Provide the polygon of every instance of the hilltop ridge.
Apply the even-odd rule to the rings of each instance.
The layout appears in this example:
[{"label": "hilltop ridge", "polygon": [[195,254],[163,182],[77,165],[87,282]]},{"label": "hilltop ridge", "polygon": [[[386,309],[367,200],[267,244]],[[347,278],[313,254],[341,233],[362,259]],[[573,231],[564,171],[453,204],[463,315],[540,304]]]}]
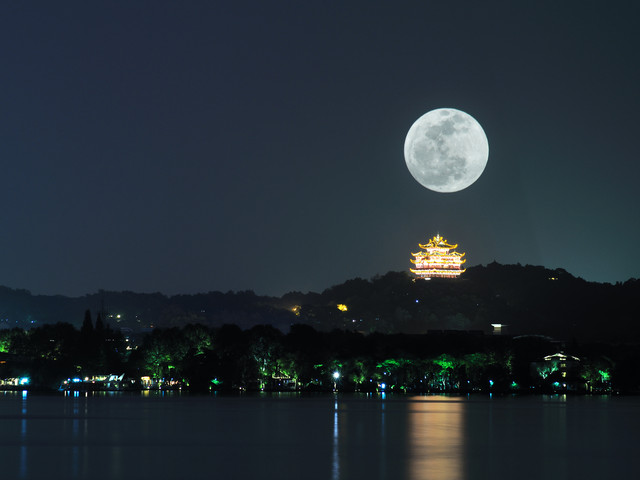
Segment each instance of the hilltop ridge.
[{"label": "hilltop ridge", "polygon": [[308,324],[319,330],[345,329],[364,332],[399,333],[423,333],[448,330],[461,330],[492,333],[492,324],[507,324],[505,331],[511,335],[539,334],[565,339],[618,342],[636,342],[640,340],[640,325],[636,299],[640,297],[640,281],[633,279],[613,285],[585,281],[562,269],[549,269],[541,266],[503,265],[495,263],[470,267],[461,277],[454,279],[417,280],[405,272],[391,272],[368,279],[354,278],[319,292],[290,292],[280,297],[260,296],[251,291],[206,293],[168,296],[160,293],[148,294],[102,291],[80,297],[33,295],[27,291],[0,287],[0,328],[27,328],[47,323],[67,322],[79,327],[86,309],[101,313],[112,327],[143,331],[157,327],[168,327],[199,323],[210,326],[234,324],[246,329],[259,324],[271,325],[286,331],[293,324]]}]

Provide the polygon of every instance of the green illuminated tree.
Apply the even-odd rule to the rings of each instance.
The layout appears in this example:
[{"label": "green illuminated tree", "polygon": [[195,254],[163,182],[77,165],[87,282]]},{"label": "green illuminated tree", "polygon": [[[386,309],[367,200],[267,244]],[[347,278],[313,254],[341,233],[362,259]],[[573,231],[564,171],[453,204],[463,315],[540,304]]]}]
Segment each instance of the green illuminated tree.
[{"label": "green illuminated tree", "polygon": [[272,388],[272,380],[277,372],[277,361],[282,351],[282,333],[278,330],[269,326],[255,326],[249,332],[250,343],[249,348],[250,358],[254,363],[256,379],[259,389]]},{"label": "green illuminated tree", "polygon": [[366,358],[359,357],[346,361],[344,370],[346,379],[353,383],[355,390],[361,390],[366,381],[368,381],[372,376],[372,361]]},{"label": "green illuminated tree", "polygon": [[585,360],[580,367],[580,376],[585,383],[585,389],[589,392],[606,392],[611,390],[611,372],[613,368],[612,362],[608,358],[602,357],[591,360]]},{"label": "green illuminated tree", "polygon": [[545,380],[551,376],[554,373],[558,371],[558,364],[554,361],[549,361],[551,362],[546,362],[536,365],[536,370],[539,377]]},{"label": "green illuminated tree", "polygon": [[17,328],[7,330],[0,330],[0,353],[16,353],[17,343],[19,343],[21,338],[27,336],[24,330]]},{"label": "green illuminated tree", "polygon": [[185,340],[193,351],[192,355],[201,355],[210,352],[213,348],[213,334],[210,329],[200,324],[190,324],[183,328],[183,333]]},{"label": "green illuminated tree", "polygon": [[432,360],[432,362],[435,366],[434,377],[434,386],[443,391],[449,391],[459,387],[459,378],[457,374],[457,371],[461,364],[450,354],[441,354],[440,356]]},{"label": "green illuminated tree", "polygon": [[165,348],[156,342],[151,343],[153,344],[147,346],[144,350],[144,356],[145,368],[152,378],[161,379],[168,373],[169,367],[172,363],[172,358]]},{"label": "green illuminated tree", "polygon": [[279,381],[279,386],[283,386],[282,382],[286,381],[288,386],[292,384],[293,389],[297,389],[299,380],[300,379],[299,370],[295,356],[289,353],[285,353],[277,358],[274,379]]},{"label": "green illuminated tree", "polygon": [[465,369],[467,380],[469,381],[471,388],[484,388],[488,383],[488,371],[491,364],[491,356],[482,352],[476,352],[464,356],[462,361]]},{"label": "green illuminated tree", "polygon": [[376,365],[376,372],[374,376],[377,382],[387,384],[391,390],[406,391],[416,389],[419,385],[419,381],[424,375],[423,368],[421,368],[421,363],[415,360],[402,357],[385,359]]},{"label": "green illuminated tree", "polygon": [[189,348],[182,331],[177,328],[165,329],[167,330],[159,329],[155,330],[145,338],[145,340],[140,348],[143,362],[143,369],[157,379],[162,379],[167,377],[180,378],[184,360]]}]

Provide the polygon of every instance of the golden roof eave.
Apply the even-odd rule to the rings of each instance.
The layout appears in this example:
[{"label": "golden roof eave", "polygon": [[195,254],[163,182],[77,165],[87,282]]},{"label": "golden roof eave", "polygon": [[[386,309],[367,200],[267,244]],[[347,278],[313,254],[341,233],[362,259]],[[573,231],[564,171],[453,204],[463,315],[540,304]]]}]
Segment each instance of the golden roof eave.
[{"label": "golden roof eave", "polygon": [[417,274],[438,274],[459,275],[463,273],[467,270],[465,269],[410,269],[410,272]]},{"label": "golden roof eave", "polygon": [[453,245],[445,244],[433,244],[430,243],[426,244],[418,244],[420,248],[425,249],[431,248],[448,249],[453,249],[457,248],[457,244]]},{"label": "golden roof eave", "polygon": [[430,255],[422,252],[417,252],[419,253],[412,253],[413,256],[416,257],[426,258],[431,257],[457,257],[462,258],[465,254],[466,253],[452,252],[438,253],[434,253]]}]

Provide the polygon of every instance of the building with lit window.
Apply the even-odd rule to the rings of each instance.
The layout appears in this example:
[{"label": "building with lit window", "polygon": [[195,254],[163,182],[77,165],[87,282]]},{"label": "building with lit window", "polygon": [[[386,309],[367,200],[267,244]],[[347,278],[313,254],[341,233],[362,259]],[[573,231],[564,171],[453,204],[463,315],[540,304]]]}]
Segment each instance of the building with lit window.
[{"label": "building with lit window", "polygon": [[456,252],[457,244],[453,245],[449,244],[445,239],[438,234],[425,244],[419,244],[421,251],[411,254],[415,257],[409,261],[416,267],[409,270],[419,278],[429,279],[434,278],[455,278],[465,271],[461,266],[467,260],[463,258],[465,253]]}]

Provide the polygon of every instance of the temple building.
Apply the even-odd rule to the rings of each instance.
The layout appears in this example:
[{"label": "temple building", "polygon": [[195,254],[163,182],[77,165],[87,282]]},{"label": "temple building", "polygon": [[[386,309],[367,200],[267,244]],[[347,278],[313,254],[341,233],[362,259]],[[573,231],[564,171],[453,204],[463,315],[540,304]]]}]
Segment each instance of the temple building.
[{"label": "temple building", "polygon": [[461,266],[467,260],[463,258],[465,254],[455,251],[457,245],[451,245],[447,241],[438,234],[425,244],[418,244],[422,250],[416,253],[412,253],[415,259],[409,259],[416,267],[409,270],[419,278],[429,279],[432,278],[455,278],[465,271]]}]

